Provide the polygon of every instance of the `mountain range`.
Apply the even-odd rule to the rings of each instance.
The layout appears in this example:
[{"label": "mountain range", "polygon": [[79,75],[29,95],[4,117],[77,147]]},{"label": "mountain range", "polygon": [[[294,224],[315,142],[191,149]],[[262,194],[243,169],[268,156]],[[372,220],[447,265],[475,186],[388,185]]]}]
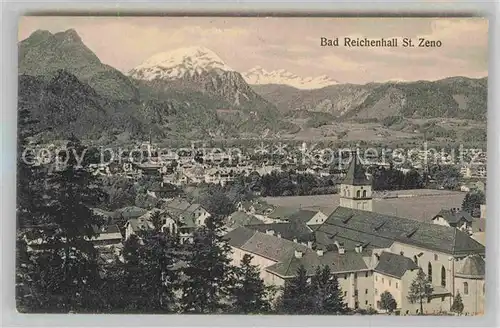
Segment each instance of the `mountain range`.
[{"label": "mountain range", "polygon": [[204,138],[208,136],[225,137],[247,135],[259,136],[263,134],[292,131],[297,128],[288,118],[290,112],[323,112],[333,119],[382,119],[388,116],[417,117],[452,117],[484,120],[486,116],[487,78],[476,79],[453,77],[437,81],[371,83],[363,85],[341,84],[328,77],[300,77],[284,70],[270,71],[257,67],[242,74],[234,70],[210,49],[196,46],[169,51],[152,56],[125,74],[101,61],[84,43],[74,29],[53,34],[39,29],[18,44],[19,58],[19,108],[29,108],[43,128],[50,128],[50,135],[54,137],[66,136],[69,132],[85,138],[115,138],[123,135],[140,138],[152,133],[159,138]]},{"label": "mountain range", "polygon": [[440,117],[482,120],[486,120],[487,108],[487,77],[476,79],[465,77],[450,77],[445,79],[432,81],[369,83],[364,85],[346,84],[335,85],[313,90],[302,90],[284,85],[253,85],[254,90],[264,98],[276,105],[283,114],[293,111],[326,112],[331,114],[335,117],[346,119],[382,119],[389,116],[399,116],[409,118],[431,118]]},{"label": "mountain range", "polygon": [[282,69],[272,71],[268,71],[259,66],[253,68],[242,74],[247,83],[254,85],[259,85],[274,84],[287,85],[299,89],[317,89],[332,85],[340,84],[338,82],[325,75],[314,77],[301,77],[286,70]]},{"label": "mountain range", "polygon": [[[201,138],[208,135],[228,136],[246,132],[256,134],[265,131],[289,130],[290,123],[281,121],[276,107],[261,97],[245,82],[240,73],[232,70],[220,61],[216,63],[209,60],[215,55],[207,49],[195,47],[171,54],[160,54],[149,59],[126,75],[108,65],[103,64],[98,58],[83,42],[75,30],[70,30],[53,34],[47,31],[37,30],[19,44],[19,103],[32,108],[36,107],[39,112],[50,107],[52,111],[51,117],[62,116],[54,121],[62,123],[50,133],[69,131],[78,126],[75,133],[80,136],[94,138],[109,135],[109,129],[97,133],[98,128],[113,127],[113,135],[124,133],[131,135],[143,135],[153,131],[158,137]],[[79,92],[80,98],[76,98],[66,93],[62,94],[54,93],[54,86]],[[74,119],[71,124],[63,117],[68,114],[69,107]],[[113,123],[125,121],[135,122],[132,127]],[[40,116],[43,125],[46,120]]]}]

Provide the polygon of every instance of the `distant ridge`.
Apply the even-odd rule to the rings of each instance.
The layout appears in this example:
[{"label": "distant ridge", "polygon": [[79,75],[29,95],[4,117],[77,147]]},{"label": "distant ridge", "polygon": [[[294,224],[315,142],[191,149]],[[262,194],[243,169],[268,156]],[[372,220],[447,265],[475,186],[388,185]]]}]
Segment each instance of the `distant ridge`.
[{"label": "distant ridge", "polygon": [[287,85],[299,89],[317,89],[332,85],[340,84],[338,82],[325,75],[314,77],[301,77],[284,69],[272,71],[268,71],[259,66],[257,66],[242,74],[247,83],[254,85],[277,84]]}]

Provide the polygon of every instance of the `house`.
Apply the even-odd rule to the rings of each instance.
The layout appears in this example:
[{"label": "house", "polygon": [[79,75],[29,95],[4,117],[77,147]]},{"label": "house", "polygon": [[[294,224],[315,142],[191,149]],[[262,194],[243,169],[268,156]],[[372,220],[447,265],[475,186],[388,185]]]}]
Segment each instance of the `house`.
[{"label": "house", "polygon": [[150,219],[152,212],[158,211],[161,209],[154,209],[139,217],[135,218],[131,218],[126,222],[125,227],[125,239],[127,240],[133,235],[137,235],[140,231],[149,230],[153,229],[154,228],[153,224]]},{"label": "house", "polygon": [[268,215],[274,211],[275,211],[276,207],[262,200],[255,200],[253,201],[243,201],[238,203],[237,208],[240,211],[244,212],[248,214],[254,215],[261,220],[269,221]]},{"label": "house", "polygon": [[206,225],[206,220],[212,215],[198,203],[191,203],[182,198],[176,198],[166,202],[161,206],[169,215],[172,221],[169,221],[171,231],[180,234],[181,242],[190,241],[192,238],[192,234],[196,228]]},{"label": "house", "polygon": [[94,228],[94,232],[99,233],[98,237],[92,238],[92,240],[95,246],[99,248],[115,246],[113,247],[120,247],[122,242],[122,235],[117,225],[115,224],[111,224],[109,225],[105,225],[100,229]]},{"label": "house", "polygon": [[390,293],[395,299],[397,306],[396,310],[400,310],[405,309],[402,314],[408,314],[409,312],[408,308],[412,307],[405,296],[404,291],[409,289],[412,282],[415,278],[419,270],[418,265],[411,259],[400,254],[396,254],[382,250],[381,254],[376,256],[378,261],[374,269],[374,294],[375,300],[374,302],[377,310],[382,310],[380,296],[386,291]]},{"label": "house", "polygon": [[113,212],[113,215],[114,219],[122,219],[126,221],[130,219],[137,218],[147,213],[146,209],[135,206],[128,206],[119,209]]},{"label": "house", "polygon": [[471,233],[473,219],[469,212],[460,210],[457,208],[453,208],[451,209],[443,209],[436,215],[432,219],[432,223],[434,224],[447,226],[454,227],[463,231],[469,232]]},{"label": "house", "polygon": [[172,184],[161,182],[161,183],[153,185],[147,190],[147,194],[155,198],[171,199],[179,195],[179,191],[177,187]]},{"label": "house", "polygon": [[321,224],[328,218],[325,214],[320,211],[308,210],[303,210],[301,209],[288,216],[287,220],[291,222],[294,221],[299,221],[304,223],[307,225],[314,225]]},{"label": "house", "polygon": [[235,228],[248,225],[261,224],[264,222],[258,219],[254,216],[240,211],[236,211],[227,217],[225,224],[228,231],[235,229]]}]

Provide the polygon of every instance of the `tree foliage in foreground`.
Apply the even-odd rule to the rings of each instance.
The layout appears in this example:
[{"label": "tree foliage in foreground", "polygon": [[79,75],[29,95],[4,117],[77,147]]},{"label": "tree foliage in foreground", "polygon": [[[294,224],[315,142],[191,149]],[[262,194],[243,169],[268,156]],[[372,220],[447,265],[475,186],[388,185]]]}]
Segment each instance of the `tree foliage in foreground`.
[{"label": "tree foliage in foreground", "polygon": [[431,297],[433,290],[432,286],[424,272],[420,269],[417,275],[410,285],[409,295],[407,297],[411,304],[420,304],[420,314],[423,314],[423,305],[426,300]]},{"label": "tree foliage in foreground", "polygon": [[293,314],[346,314],[349,310],[343,299],[342,291],[339,285],[337,277],[332,275],[328,266],[318,267],[312,277],[308,277],[307,272],[304,266],[300,266],[295,277],[286,282],[283,293],[276,304],[278,313]]},{"label": "tree foliage in foreground", "polygon": [[241,261],[240,267],[236,268],[236,274],[235,285],[232,290],[233,300],[232,306],[233,312],[238,313],[251,314],[266,313],[271,310],[271,304],[269,299],[271,291],[271,288],[265,286],[263,281],[260,277],[260,271],[257,265],[251,265],[252,256],[246,253]]}]

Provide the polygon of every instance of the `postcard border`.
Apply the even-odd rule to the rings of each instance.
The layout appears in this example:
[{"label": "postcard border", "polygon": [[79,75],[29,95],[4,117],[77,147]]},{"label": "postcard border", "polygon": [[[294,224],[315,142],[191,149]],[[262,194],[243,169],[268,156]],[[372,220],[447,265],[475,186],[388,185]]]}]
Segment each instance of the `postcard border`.
[{"label": "postcard border", "polygon": [[[453,1],[435,3],[427,2],[373,1],[369,3],[358,1],[345,2],[337,1],[319,1],[315,3],[278,1],[273,3],[254,1],[242,1],[236,2],[224,1],[204,3],[198,2],[140,2],[128,3],[76,1],[55,3],[36,1],[22,3],[2,1],[2,120],[2,158],[0,162],[1,182],[1,215],[0,220],[2,247],[1,255],[2,265],[2,325],[7,327],[16,326],[40,326],[44,327],[65,326],[154,326],[161,325],[184,326],[291,326],[420,326],[491,327],[499,325],[499,301],[493,291],[498,290],[499,262],[493,260],[499,249],[499,241],[493,231],[499,232],[499,222],[490,218],[500,217],[500,205],[495,196],[500,194],[500,134],[500,111],[496,110],[500,105],[500,95],[492,91],[500,89],[500,64],[493,59],[500,58],[500,25],[498,19],[500,8],[495,2],[484,3]],[[108,15],[133,15],[153,15],[158,10],[163,14],[170,12],[176,15],[219,16],[236,16],[243,12],[245,16],[267,16],[278,11],[280,16],[400,16],[461,16],[483,16],[489,18],[489,28],[488,127],[487,200],[489,217],[486,253],[488,264],[486,270],[487,297],[485,315],[480,317],[433,317],[429,316],[415,317],[356,316],[343,317],[319,316],[246,316],[244,320],[239,316],[227,315],[171,315],[167,316],[159,315],[30,315],[16,313],[15,309],[14,286],[15,248],[15,236],[16,172],[17,52],[18,16],[35,13],[64,15],[75,14],[94,15],[103,11]]]}]

